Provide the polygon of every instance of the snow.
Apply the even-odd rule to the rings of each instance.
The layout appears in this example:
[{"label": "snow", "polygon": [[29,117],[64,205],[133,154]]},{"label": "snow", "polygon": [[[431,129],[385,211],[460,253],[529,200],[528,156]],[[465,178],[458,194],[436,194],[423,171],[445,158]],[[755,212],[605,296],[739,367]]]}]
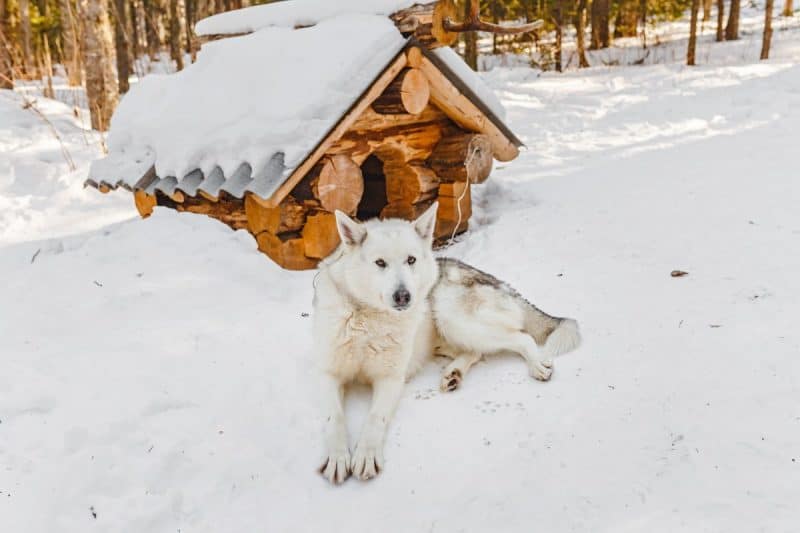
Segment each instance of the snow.
[{"label": "snow", "polygon": [[[780,48],[773,61],[684,67],[680,64],[590,69],[561,75],[498,67],[484,77],[507,107],[511,126],[529,148],[514,162],[497,166],[491,180],[476,189],[472,230],[446,252],[505,279],[546,311],[578,318],[585,338],[582,349],[558,359],[552,383],[530,380],[520,357],[502,355],[475,366],[457,393],[437,392],[442,360],[431,363],[409,384],[388,436],[386,469],[376,481],[329,487],[316,472],[321,453],[309,336],[313,272],[286,273],[257,252],[252,237],[200,216],[160,209],[148,220],[133,219],[129,193],[79,193],[83,175],[67,171],[44,125],[0,91],[0,199],[13,204],[30,197],[0,246],[0,273],[4,281],[0,311],[0,515],[4,531],[179,531],[615,531],[793,531],[800,519],[800,363],[800,283],[800,187],[795,156],[800,119],[800,47]],[[41,107],[67,137],[79,168],[87,158],[74,135],[68,108],[42,99]],[[347,400],[353,437],[365,415],[369,394],[359,388]],[[685,278],[669,277],[674,268],[690,272]]]},{"label": "snow", "polygon": [[199,36],[222,34],[232,34],[253,32],[266,27],[278,27],[291,28],[311,26],[327,19],[343,15],[358,14],[380,15],[385,17],[415,4],[417,0],[291,0],[255,6],[219,14],[203,19],[196,24],[195,31]]},{"label": "snow", "polygon": [[[125,160],[146,153],[153,154],[157,175],[182,177],[199,167],[207,175],[218,165],[228,177],[243,163],[250,163],[256,174],[265,168],[276,153],[283,153],[285,169],[281,178],[286,178],[306,157],[404,45],[405,41],[388,18],[355,14],[328,19],[313,27],[299,30],[276,27],[264,29],[249,35],[205,44],[195,63],[178,73],[167,76],[148,76],[133,87],[123,99],[113,118],[108,140],[111,156]],[[91,177],[116,182],[106,171],[107,166],[92,171]],[[121,176],[130,185],[135,184],[142,175]],[[272,184],[273,189],[283,183],[281,179]]]},{"label": "snow", "polygon": [[[122,199],[103,197],[93,190],[84,190],[82,183],[91,160],[101,156],[100,137],[88,128],[88,121],[79,111],[77,118],[73,109],[62,103],[42,98],[37,98],[0,90],[0,245],[15,242],[34,240],[82,231],[93,230],[131,216],[130,208],[126,214],[120,213]],[[38,108],[47,119],[39,117],[34,110]],[[87,211],[92,211],[92,217],[86,218]]]}]

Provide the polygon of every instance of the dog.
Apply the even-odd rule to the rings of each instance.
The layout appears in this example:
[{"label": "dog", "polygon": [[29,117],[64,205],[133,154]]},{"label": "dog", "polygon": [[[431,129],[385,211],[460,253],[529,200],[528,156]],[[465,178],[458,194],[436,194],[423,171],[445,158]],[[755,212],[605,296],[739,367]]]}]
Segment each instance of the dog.
[{"label": "dog", "polygon": [[[485,354],[508,351],[523,355],[532,377],[545,382],[552,376],[554,356],[574,350],[581,340],[575,320],[550,316],[532,305],[510,287],[494,277],[454,259],[434,257],[432,246],[438,204],[434,204],[414,222],[397,219],[357,222],[340,211],[335,213],[341,244],[333,254],[321,262],[315,282],[313,338],[320,369],[325,458],[319,472],[331,483],[340,484],[352,474],[363,481],[377,476],[384,465],[383,449],[388,427],[407,380],[434,354],[453,358],[444,370],[441,385],[444,392],[457,389],[471,367]],[[344,386],[356,382],[372,386],[372,403],[355,450],[350,454],[343,404]]]}]

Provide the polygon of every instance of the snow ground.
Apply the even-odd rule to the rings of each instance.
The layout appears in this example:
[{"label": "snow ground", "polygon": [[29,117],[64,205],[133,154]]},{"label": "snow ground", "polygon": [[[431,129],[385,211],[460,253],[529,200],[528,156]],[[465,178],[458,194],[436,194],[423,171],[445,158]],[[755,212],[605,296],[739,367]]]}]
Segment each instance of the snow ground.
[{"label": "snow ground", "polygon": [[[432,363],[410,383],[389,434],[386,471],[375,481],[330,488],[315,471],[320,456],[309,335],[313,273],[284,273],[256,251],[251,237],[201,217],[159,210],[148,221],[135,220],[129,196],[80,190],[81,170],[68,174],[35,115],[21,115],[0,92],[0,196],[13,210],[3,209],[0,309],[0,521],[3,531],[219,532],[224,531],[710,531],[795,531],[800,520],[800,337],[795,322],[800,312],[800,185],[796,163],[800,117],[800,54],[770,61],[687,68],[677,65],[607,68],[542,76],[528,69],[495,69],[486,78],[507,106],[512,126],[530,148],[517,161],[497,167],[492,180],[476,191],[475,228],[447,252],[506,279],[545,310],[579,319],[586,339],[583,348],[558,360],[552,383],[533,382],[519,357],[495,357],[475,367],[456,394],[437,391],[442,360]],[[347,401],[354,436],[367,406],[367,393],[359,389]],[[42,102],[49,116],[70,132],[66,108]],[[84,171],[90,150],[75,139],[73,156]],[[685,278],[670,278],[673,268],[690,272]]]}]

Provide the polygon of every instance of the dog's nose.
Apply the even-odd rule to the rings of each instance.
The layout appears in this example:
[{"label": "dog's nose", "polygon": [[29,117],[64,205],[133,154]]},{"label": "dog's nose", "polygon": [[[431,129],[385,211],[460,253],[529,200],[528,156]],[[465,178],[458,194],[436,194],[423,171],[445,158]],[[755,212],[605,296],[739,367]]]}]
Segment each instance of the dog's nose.
[{"label": "dog's nose", "polygon": [[393,297],[394,302],[396,307],[400,308],[404,308],[408,306],[411,299],[411,295],[408,290],[404,288],[400,288],[394,292]]}]

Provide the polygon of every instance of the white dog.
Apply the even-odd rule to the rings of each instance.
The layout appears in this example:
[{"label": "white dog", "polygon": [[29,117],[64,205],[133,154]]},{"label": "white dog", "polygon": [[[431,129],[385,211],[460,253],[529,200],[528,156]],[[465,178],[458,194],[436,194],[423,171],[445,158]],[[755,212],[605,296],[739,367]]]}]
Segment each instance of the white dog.
[{"label": "white dog", "polygon": [[[433,258],[432,243],[437,208],[435,204],[416,221],[393,220],[357,222],[338,211],[336,217],[342,244],[321,266],[315,285],[314,312],[314,344],[322,365],[322,389],[326,458],[319,472],[332,483],[342,483],[351,473],[363,481],[376,476],[383,466],[383,448],[387,429],[407,379],[433,354],[446,355],[454,359],[446,368],[442,380],[442,390],[455,390],[469,369],[484,354],[506,351],[520,353],[525,359],[534,378],[545,381],[551,377],[553,356],[575,349],[580,340],[575,320],[551,317],[530,304],[511,288],[493,277],[456,260]],[[344,386],[352,382],[370,384],[373,391],[372,405],[359,440],[351,457],[343,407]]]}]

